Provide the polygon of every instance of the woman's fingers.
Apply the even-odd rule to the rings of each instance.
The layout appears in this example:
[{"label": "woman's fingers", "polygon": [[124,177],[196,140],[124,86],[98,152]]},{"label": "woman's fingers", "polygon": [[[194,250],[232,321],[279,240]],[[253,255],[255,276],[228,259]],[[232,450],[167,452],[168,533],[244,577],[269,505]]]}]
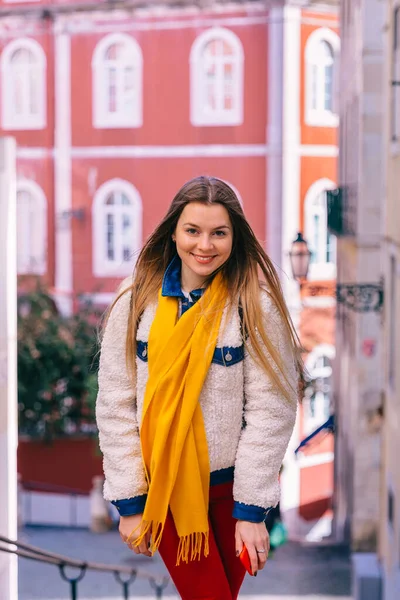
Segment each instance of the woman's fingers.
[{"label": "woman's fingers", "polygon": [[256,575],[257,572],[259,567],[258,554],[257,554],[255,546],[253,544],[249,544],[247,545],[246,545],[249,556],[253,575]]},{"label": "woman's fingers", "polygon": [[243,547],[243,541],[237,528],[236,527],[235,534],[235,541],[236,551],[236,555],[239,556],[242,551]]}]

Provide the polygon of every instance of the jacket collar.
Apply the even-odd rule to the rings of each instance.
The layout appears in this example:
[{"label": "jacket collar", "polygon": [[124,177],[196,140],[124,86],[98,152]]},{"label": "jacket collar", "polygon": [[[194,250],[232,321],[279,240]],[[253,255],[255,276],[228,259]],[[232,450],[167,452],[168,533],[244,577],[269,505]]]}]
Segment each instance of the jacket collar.
[{"label": "jacket collar", "polygon": [[[176,254],[168,266],[164,274],[162,285],[162,296],[176,297],[182,299],[186,298],[181,287],[181,260],[177,254]],[[190,295],[194,300],[198,300],[203,295],[204,290],[201,288],[190,291]]]}]

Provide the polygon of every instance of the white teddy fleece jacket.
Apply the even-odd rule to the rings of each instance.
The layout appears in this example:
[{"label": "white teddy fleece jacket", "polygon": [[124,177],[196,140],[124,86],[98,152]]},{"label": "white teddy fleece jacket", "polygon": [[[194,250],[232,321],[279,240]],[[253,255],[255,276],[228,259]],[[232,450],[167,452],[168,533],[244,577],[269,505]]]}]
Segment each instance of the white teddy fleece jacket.
[{"label": "white teddy fleece jacket", "polygon": [[[236,518],[258,522],[265,518],[266,510],[278,503],[280,494],[279,473],[295,422],[297,405],[297,394],[293,391],[289,400],[274,388],[268,376],[255,362],[243,344],[239,311],[232,311],[224,310],[216,352],[222,359],[212,362],[199,399],[203,414],[208,445],[212,484],[222,482],[228,477],[234,481],[233,491],[235,504],[234,514]],[[137,369],[135,384],[129,377],[125,363],[126,331],[130,306],[130,293],[126,293],[114,307],[107,323],[102,342],[99,375],[99,390],[96,409],[105,478],[104,497],[116,505],[121,515],[143,512],[146,497],[147,487],[142,461],[139,435],[143,402],[148,375],[147,342],[157,305],[149,305],[142,316],[137,333],[138,347],[136,363]],[[297,390],[297,374],[290,345],[285,337],[281,319],[267,292],[261,291],[261,300],[266,330],[286,365],[293,390]],[[124,509],[130,498],[139,508],[131,511]]]}]

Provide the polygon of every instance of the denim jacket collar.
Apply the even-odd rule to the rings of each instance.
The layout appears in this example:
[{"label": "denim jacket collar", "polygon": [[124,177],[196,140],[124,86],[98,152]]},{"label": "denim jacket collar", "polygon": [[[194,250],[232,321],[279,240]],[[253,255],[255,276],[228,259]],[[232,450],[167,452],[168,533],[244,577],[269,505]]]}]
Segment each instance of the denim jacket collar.
[{"label": "denim jacket collar", "polygon": [[[177,254],[176,254],[168,266],[164,274],[162,285],[162,296],[176,297],[182,299],[186,299],[181,287],[181,260]],[[200,288],[191,291],[190,295],[194,300],[198,300],[202,295],[204,290]]]}]

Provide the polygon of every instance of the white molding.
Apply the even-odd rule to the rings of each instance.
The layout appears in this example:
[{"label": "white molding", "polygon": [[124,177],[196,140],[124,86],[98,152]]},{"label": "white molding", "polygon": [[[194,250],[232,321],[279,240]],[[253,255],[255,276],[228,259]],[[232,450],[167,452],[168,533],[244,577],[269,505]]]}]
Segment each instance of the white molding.
[{"label": "white molding", "polygon": [[[283,19],[283,7],[273,7],[270,12],[271,23],[269,27],[268,44],[268,58],[267,91],[268,103],[267,126],[267,141],[266,154],[268,158],[268,163],[266,171],[266,229],[267,251],[269,256],[275,265],[281,265],[282,240],[282,139],[283,73],[283,38],[284,34]],[[271,80],[274,84],[270,85]]]},{"label": "white molding", "polygon": [[249,27],[258,25],[264,26],[270,22],[268,17],[224,17],[223,14],[215,17],[207,18],[191,18],[186,21],[175,19],[167,21],[156,21],[144,22],[136,21],[123,22],[121,19],[125,20],[127,16],[127,11],[115,11],[115,18],[116,22],[110,21],[110,14],[107,10],[107,22],[101,22],[101,18],[104,13],[99,12],[93,13],[93,21],[86,19],[80,19],[78,14],[75,22],[70,22],[68,25],[70,33],[102,33],[106,34],[123,32],[128,33],[135,31],[179,30],[192,29],[199,30],[211,27]]},{"label": "white molding", "polygon": [[[142,97],[143,93],[143,57],[141,49],[137,41],[130,35],[123,33],[113,33],[102,38],[97,44],[93,54],[92,63],[92,113],[93,127],[98,129],[137,128],[142,126],[143,122]],[[104,56],[106,49],[110,46],[118,43],[123,44],[127,55],[116,70],[117,85],[116,98],[117,105],[121,99],[121,83],[123,88],[123,71],[128,66],[132,66],[134,70],[134,102],[131,114],[124,114],[120,112],[110,113],[106,108],[105,104],[107,100],[107,82],[104,76],[104,69],[105,65]]]},{"label": "white molding", "polygon": [[[31,232],[33,236],[39,236],[40,248],[36,249],[39,255],[35,256],[31,251],[26,265],[18,264],[18,274],[33,274],[42,275],[46,273],[47,269],[47,261],[48,205],[43,189],[34,181],[26,178],[22,178],[17,180],[17,217],[21,217],[18,207],[18,192],[25,192],[29,194],[36,205],[32,222],[30,219],[30,212],[26,216],[22,215],[22,219],[28,218],[27,227],[36,229],[36,231]],[[17,255],[19,259],[19,249],[22,241],[19,239]],[[40,218],[39,225],[34,219]],[[19,224],[21,223],[17,223],[17,229]]]},{"label": "white molding", "polygon": [[[243,104],[244,88],[243,84],[244,72],[244,53],[242,43],[238,36],[228,29],[221,27],[212,27],[199,35],[193,43],[190,53],[190,118],[192,126],[237,126],[243,124]],[[205,99],[204,94],[206,87],[203,75],[203,61],[202,54],[205,47],[209,42],[216,39],[224,40],[233,50],[233,79],[231,84],[233,89],[233,108],[228,110],[221,107],[210,113],[205,110]],[[223,78],[219,72],[220,77],[214,83],[216,97],[222,100],[224,95],[223,84]],[[220,71],[221,65],[217,58],[215,63],[216,71]]]},{"label": "white molding", "polygon": [[[92,240],[93,274],[97,277],[125,277],[132,273],[135,259],[140,251],[142,244],[142,201],[139,193],[135,187],[129,182],[115,177],[101,185],[96,192],[92,205]],[[110,209],[116,217],[122,217],[122,214],[129,214],[131,218],[133,231],[131,232],[132,244],[132,258],[128,261],[123,261],[121,253],[112,261],[106,261],[105,230],[106,232],[105,210],[106,206],[104,202],[108,195],[115,192],[121,192],[130,200],[131,204],[125,207],[115,206],[114,210]],[[114,225],[116,232],[116,247],[118,250],[118,244],[122,242],[120,228],[120,219],[114,218]]]},{"label": "white molding", "polygon": [[299,152],[301,156],[307,157],[328,157],[337,158],[339,154],[339,147],[334,145],[320,145],[310,144],[308,145],[304,144],[299,147]]},{"label": "white molding", "polygon": [[[0,288],[1,292],[0,311],[0,479],[0,530],[1,535],[17,540],[18,503],[17,486],[18,407],[17,384],[17,284],[16,261],[16,176],[15,139],[9,136],[0,138]],[[0,551],[0,598],[7,600],[18,600],[18,564],[17,557]]]},{"label": "white molding", "polygon": [[331,296],[308,296],[303,299],[303,306],[313,308],[330,308],[336,306],[337,302],[335,297]]},{"label": "white molding", "polygon": [[285,276],[283,283],[284,291],[292,313],[292,318],[296,319],[296,314],[300,308],[300,301],[297,283],[292,278],[288,252],[299,229],[300,219],[300,175],[301,167],[299,150],[300,146],[300,35],[301,8],[287,5],[284,9],[284,43],[283,76],[283,145],[282,182],[282,253],[281,262]]},{"label": "white molding", "polygon": [[41,160],[55,156],[55,152],[52,148],[34,147],[25,147],[17,146],[17,158],[24,160]]},{"label": "white molding", "polygon": [[324,453],[309,455],[300,455],[298,459],[299,466],[301,469],[304,468],[313,467],[333,462],[334,458],[334,452],[324,452]]},{"label": "white molding", "polygon": [[[15,131],[20,130],[39,130],[46,127],[46,115],[47,111],[46,100],[47,86],[46,82],[47,72],[47,62],[45,53],[42,47],[36,40],[29,38],[22,38],[20,37],[8,43],[3,50],[1,54],[1,67],[2,95],[1,110],[2,128],[5,130]],[[10,66],[10,61],[13,53],[20,49],[25,49],[32,53],[36,60],[35,64],[29,67],[36,70],[36,76],[39,81],[37,87],[37,94],[38,114],[31,114],[28,112],[21,114],[15,114],[15,99],[12,97],[13,87],[9,82],[15,73],[15,67]],[[29,105],[29,100],[28,89],[24,89],[24,94]],[[26,76],[22,79],[26,87]]]},{"label": "white molding", "polygon": [[[281,157],[282,153],[281,125],[280,108],[273,109],[270,105],[270,113],[277,111],[278,121],[269,120],[268,131],[268,144],[210,144],[198,145],[130,146],[76,146],[71,148],[71,158],[176,158],[241,156],[245,157],[258,156]],[[338,146],[328,145],[303,144],[298,147],[299,156],[322,157],[328,157],[337,158],[339,151]],[[39,160],[55,156],[57,149],[38,147],[17,146],[17,155],[18,159]],[[269,86],[270,92],[276,94],[277,86]],[[400,152],[400,145],[397,150]]]},{"label": "white molding", "polygon": [[170,158],[216,157],[253,156],[264,156],[267,152],[267,146],[262,144],[244,144],[218,145],[215,144],[211,145],[192,145],[138,146],[109,146],[75,147],[71,149],[71,158]]},{"label": "white molding", "polygon": [[[295,237],[299,227],[300,189],[300,158],[299,154],[300,140],[300,72],[301,8],[292,6],[284,6],[283,11],[283,88],[282,183],[282,232],[281,263],[283,271],[283,288],[294,323],[296,326],[301,306],[298,285],[292,278],[288,253],[291,243]],[[298,413],[294,430],[286,453],[281,481],[282,491],[281,508],[291,536],[296,535],[299,528],[298,508],[300,504],[300,470],[293,452],[300,442],[300,418]]]},{"label": "white molding", "polygon": [[[332,48],[333,56],[333,93],[332,102],[335,106],[335,85],[337,81],[335,74],[339,66],[340,44],[340,39],[336,32],[325,26],[315,30],[309,35],[306,43],[304,55],[305,65],[305,83],[304,88],[305,92],[305,100],[304,104],[305,108],[305,124],[314,127],[337,127],[339,124],[339,116],[332,111],[321,108],[316,109],[311,106],[312,84],[313,75],[311,67],[315,64],[315,60],[318,55],[318,45],[324,41]],[[321,87],[321,93],[324,91]]]},{"label": "white molding", "polygon": [[[69,148],[71,157],[80,159],[91,158],[184,158],[209,157],[265,157],[276,151],[271,147],[264,144],[205,144],[203,145],[126,146],[77,146]],[[17,147],[17,158],[27,160],[40,160],[57,156],[58,148],[30,147]]]},{"label": "white molding", "polygon": [[73,272],[73,253],[71,223],[71,219],[59,220],[57,216],[68,212],[72,209],[71,154],[71,106],[70,102],[71,92],[71,42],[69,34],[60,30],[56,21],[55,26],[55,156],[54,164],[55,214],[55,294],[60,310],[65,314],[70,314],[72,310]]}]

